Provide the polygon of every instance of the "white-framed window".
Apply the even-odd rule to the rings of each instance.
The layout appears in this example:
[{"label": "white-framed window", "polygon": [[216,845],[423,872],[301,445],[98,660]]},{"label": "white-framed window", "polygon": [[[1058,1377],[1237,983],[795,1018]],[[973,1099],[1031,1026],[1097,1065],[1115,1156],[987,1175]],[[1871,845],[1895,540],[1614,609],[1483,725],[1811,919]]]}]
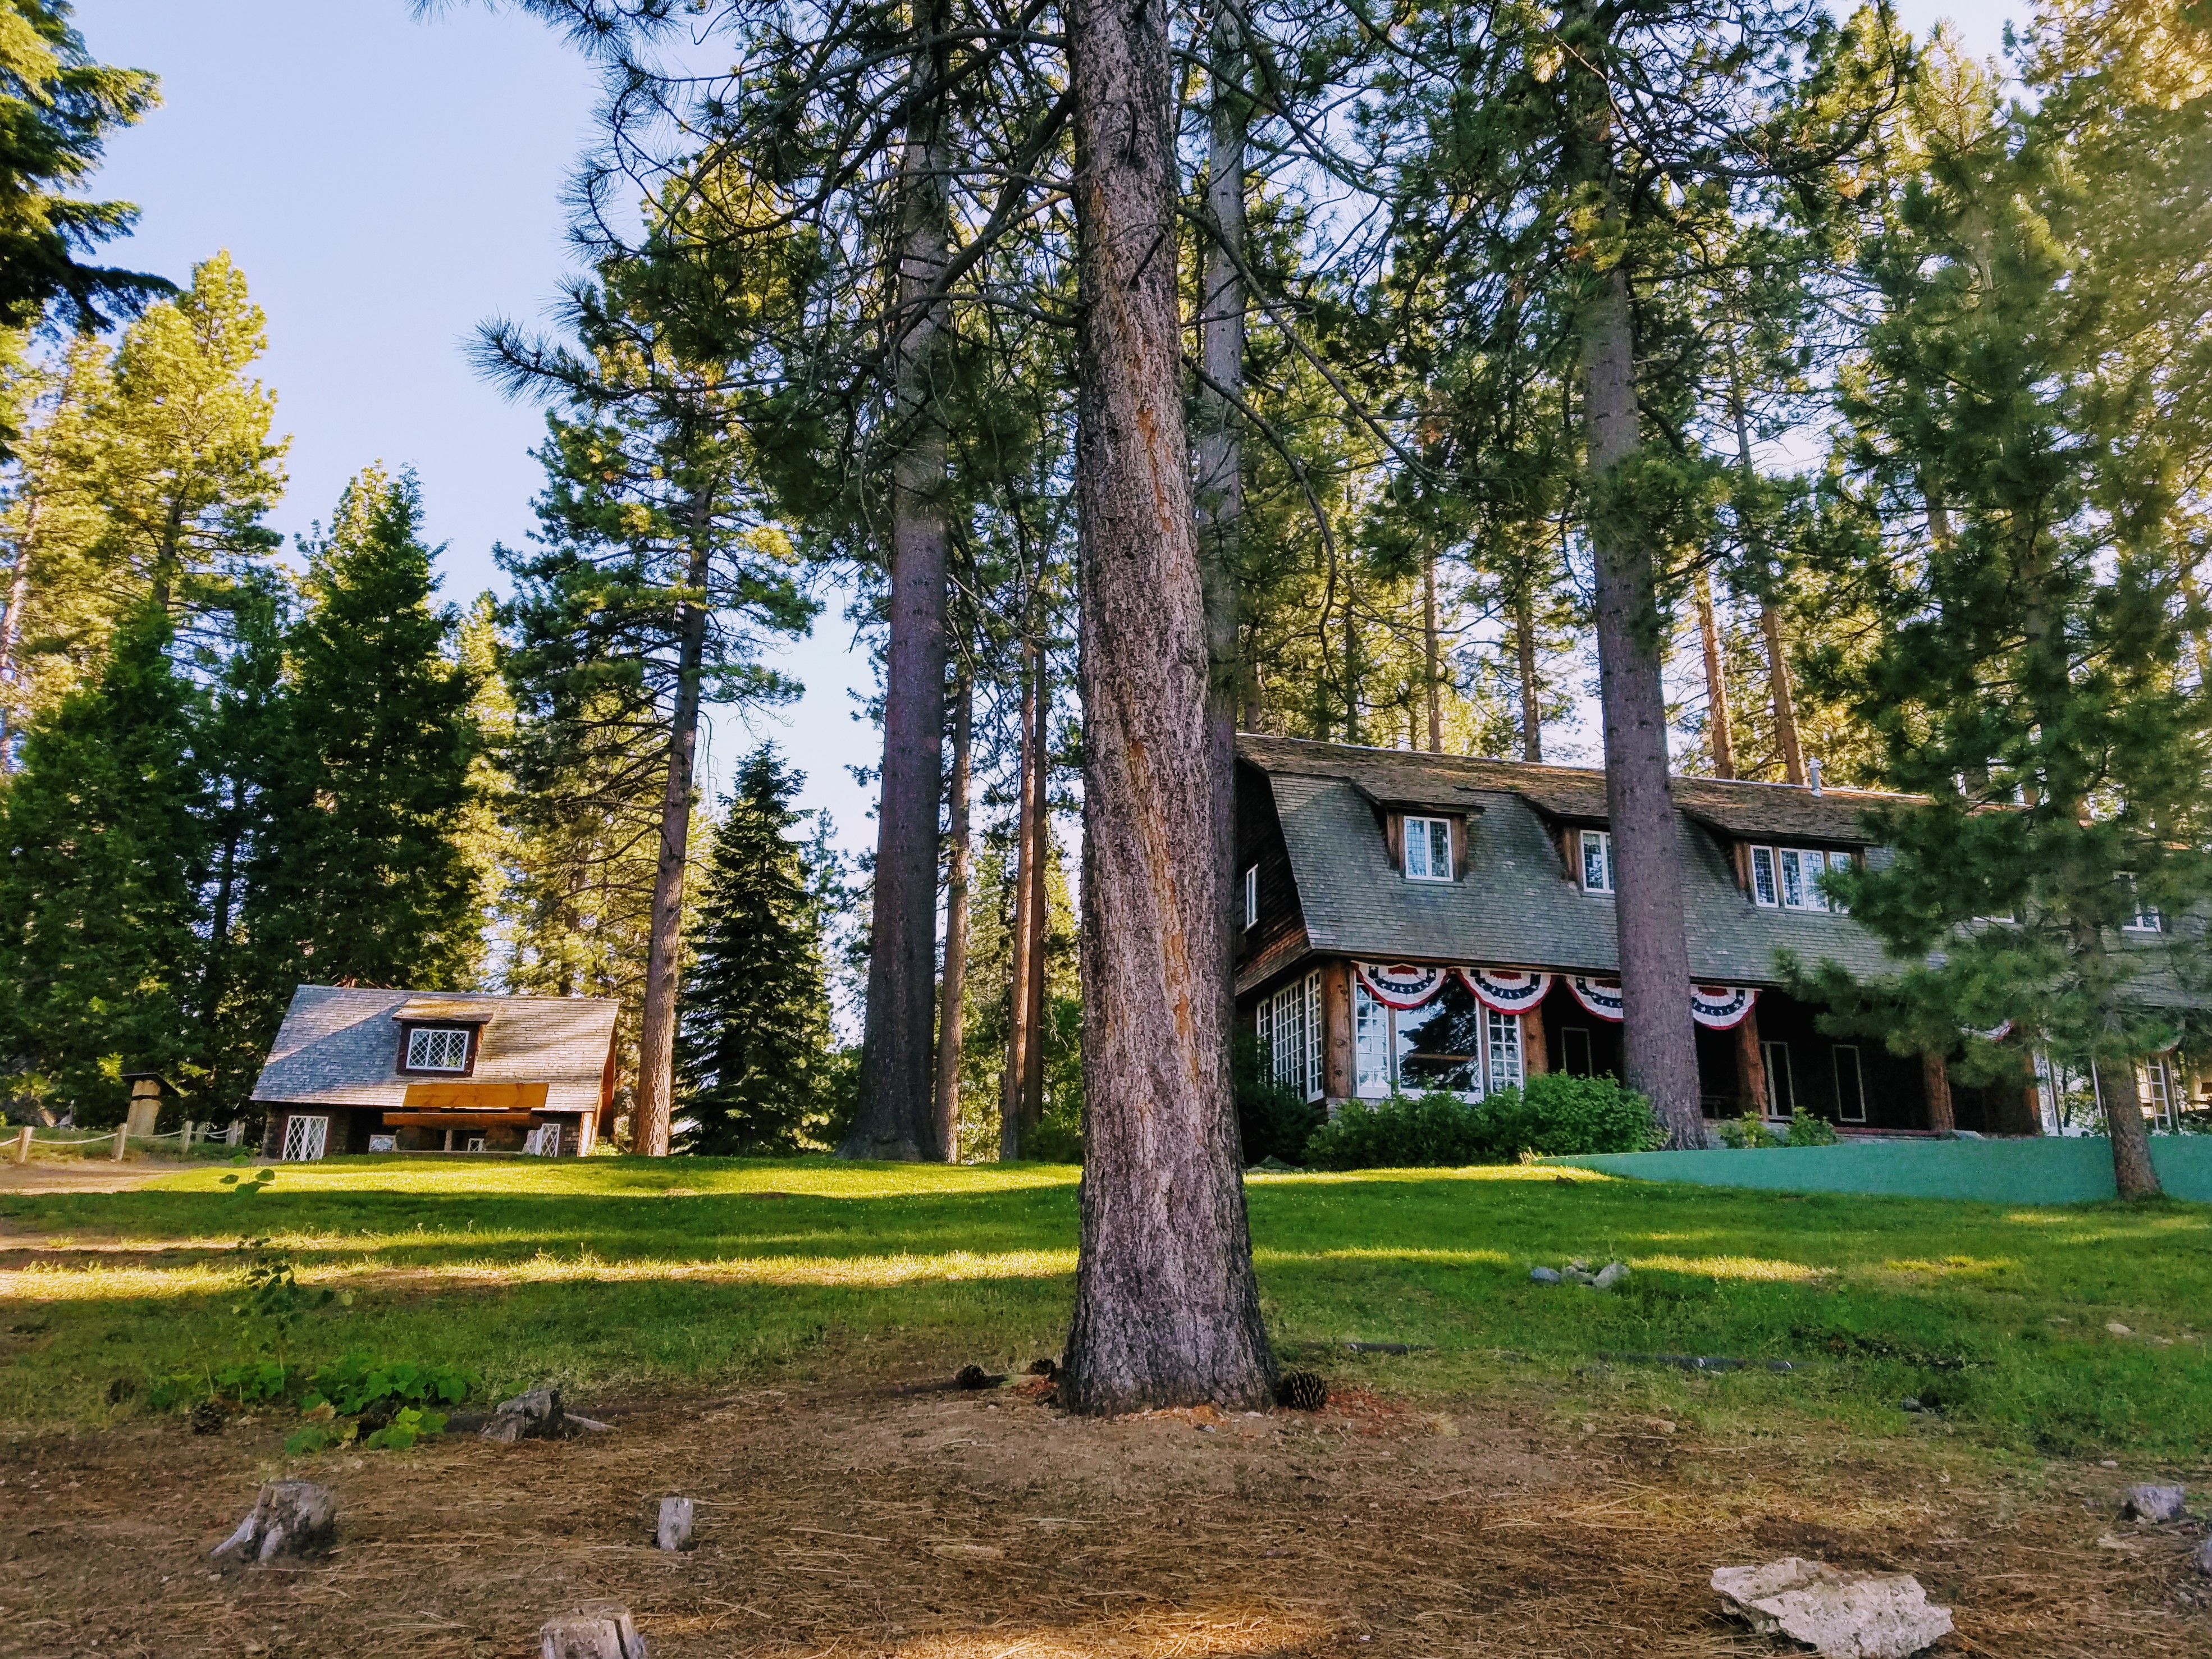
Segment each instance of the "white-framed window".
[{"label": "white-framed window", "polygon": [[1454,879],[1450,821],[1443,817],[1408,817],[1404,819],[1404,874],[1407,879],[1449,882]]},{"label": "white-framed window", "polygon": [[1391,1011],[1355,980],[1355,1093],[1363,1097],[1387,1097],[1393,1091]]},{"label": "white-framed window", "polygon": [[2123,930],[2128,932],[2155,933],[2163,932],[2162,915],[2159,910],[2142,899],[2131,872],[2119,872],[2116,878],[2126,887],[2130,899],[2129,919],[2123,923]]},{"label": "white-framed window", "polygon": [[1579,836],[1582,885],[1585,891],[1612,893],[1614,890],[1614,870],[1611,836],[1608,831],[1583,830]]},{"label": "white-framed window", "polygon": [[279,1161],[315,1161],[325,1155],[330,1119],[326,1115],[304,1116],[295,1115],[286,1120],[283,1146]]},{"label": "white-framed window", "polygon": [[1243,893],[1244,926],[1247,930],[1255,927],[1259,917],[1258,897],[1258,870],[1255,865],[1246,868],[1243,876]]},{"label": "white-framed window", "polygon": [[459,1073],[467,1070],[471,1029],[464,1027],[413,1027],[408,1032],[404,1065],[406,1070]]},{"label": "white-framed window", "polygon": [[1863,1125],[1868,1118],[1860,1049],[1856,1045],[1838,1044],[1833,1049],[1838,1121]]},{"label": "white-framed window", "polygon": [[1260,1000],[1257,1010],[1257,1034],[1267,1055],[1267,1073],[1277,1084],[1297,1090],[1307,1100],[1319,1099],[1322,1092],[1321,993],[1320,975],[1316,971]]},{"label": "white-framed window", "polygon": [[2171,1132],[2179,1128],[2171,1073],[2166,1055],[2150,1055],[2137,1064],[2138,1091],[2144,1116],[2158,1127]]},{"label": "white-framed window", "polygon": [[1852,866],[1852,856],[1848,853],[1806,848],[1757,846],[1750,848],[1751,896],[1754,903],[1762,907],[1849,914],[1847,905],[1829,897],[1823,890],[1822,877],[1830,871],[1844,872]]},{"label": "white-framed window", "polygon": [[1487,1084],[1492,1091],[1520,1087],[1523,1081],[1522,1016],[1486,1007]]},{"label": "white-framed window", "polygon": [[1789,1047],[1786,1042],[1763,1041],[1761,1046],[1767,1091],[1767,1113],[1771,1119],[1785,1120],[1794,1115],[1796,1109],[1794,1079],[1790,1066]]},{"label": "white-framed window", "polygon": [[1768,847],[1754,847],[1751,850],[1752,891],[1755,904],[1771,908],[1778,906],[1780,891],[1774,849]]}]

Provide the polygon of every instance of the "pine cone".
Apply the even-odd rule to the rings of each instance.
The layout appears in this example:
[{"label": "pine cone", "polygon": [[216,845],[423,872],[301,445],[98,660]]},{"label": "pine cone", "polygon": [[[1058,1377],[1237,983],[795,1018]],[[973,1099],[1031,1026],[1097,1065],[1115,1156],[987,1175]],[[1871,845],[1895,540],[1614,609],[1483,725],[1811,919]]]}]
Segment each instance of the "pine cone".
[{"label": "pine cone", "polygon": [[1328,1384],[1319,1374],[1307,1370],[1293,1370],[1282,1375],[1275,1391],[1276,1402],[1283,1407],[1307,1411],[1319,1411],[1327,1405],[1328,1398]]},{"label": "pine cone", "polygon": [[196,1435],[213,1435],[222,1433],[225,1424],[226,1413],[221,1401],[211,1398],[201,1401],[193,1407],[190,1414],[191,1431]]},{"label": "pine cone", "polygon": [[1048,1357],[1034,1359],[1028,1368],[1028,1373],[1032,1376],[1052,1379],[1056,1378],[1059,1368],[1055,1360]]},{"label": "pine cone", "polygon": [[957,1387],[964,1390],[979,1390],[991,1386],[992,1378],[981,1367],[972,1363],[964,1366],[956,1374],[954,1381]]}]

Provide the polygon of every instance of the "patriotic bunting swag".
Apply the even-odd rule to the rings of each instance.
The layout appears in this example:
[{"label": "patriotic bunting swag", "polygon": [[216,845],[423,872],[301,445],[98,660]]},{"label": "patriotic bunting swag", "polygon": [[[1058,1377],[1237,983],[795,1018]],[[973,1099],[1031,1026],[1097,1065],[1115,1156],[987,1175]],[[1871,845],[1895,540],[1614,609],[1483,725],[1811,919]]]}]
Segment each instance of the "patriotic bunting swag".
[{"label": "patriotic bunting swag", "polygon": [[1756,997],[1756,990],[1748,988],[1703,985],[1692,985],[1691,1005],[1693,1018],[1698,1024],[1717,1030],[1730,1030],[1740,1025],[1750,1013]]},{"label": "patriotic bunting swag", "polygon": [[1419,1006],[1435,996],[1443,988],[1447,970],[1440,967],[1419,967],[1414,965],[1357,963],[1354,968],[1359,981],[1377,1000],[1394,1009],[1405,1010]]},{"label": "patriotic bunting swag", "polygon": [[1479,967],[1462,967],[1456,972],[1478,1000],[1489,1008],[1502,1013],[1518,1013],[1539,1006],[1551,987],[1551,975]]},{"label": "patriotic bunting swag", "polygon": [[1594,979],[1575,975],[1569,977],[1569,986],[1572,994],[1583,1008],[1593,1015],[1609,1021],[1619,1022],[1624,1018],[1624,1000],[1621,986],[1618,979]]}]

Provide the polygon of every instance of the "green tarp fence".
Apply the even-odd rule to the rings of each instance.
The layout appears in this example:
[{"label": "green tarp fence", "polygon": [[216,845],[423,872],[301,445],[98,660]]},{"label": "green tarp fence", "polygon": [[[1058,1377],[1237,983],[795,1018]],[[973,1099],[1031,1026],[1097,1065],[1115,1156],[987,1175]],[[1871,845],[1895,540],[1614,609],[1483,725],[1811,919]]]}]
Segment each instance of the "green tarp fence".
[{"label": "green tarp fence", "polygon": [[[2041,1138],[2014,1140],[1942,1140],[1848,1143],[1837,1146],[1591,1155],[1556,1161],[1632,1179],[1778,1190],[1952,1198],[1997,1203],[2065,1204],[2112,1200],[2116,1194],[2109,1143],[2104,1138]],[[2154,1164],[2168,1196],[2212,1203],[2212,1135],[2153,1136]]]}]

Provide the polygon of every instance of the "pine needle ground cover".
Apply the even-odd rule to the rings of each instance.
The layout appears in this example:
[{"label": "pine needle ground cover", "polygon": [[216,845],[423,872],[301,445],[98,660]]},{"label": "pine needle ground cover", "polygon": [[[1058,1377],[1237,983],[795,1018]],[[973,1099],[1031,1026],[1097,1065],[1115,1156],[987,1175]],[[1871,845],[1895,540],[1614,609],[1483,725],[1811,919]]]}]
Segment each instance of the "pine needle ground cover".
[{"label": "pine needle ground cover", "polygon": [[[974,1362],[1005,1372],[1057,1352],[1073,1291],[1076,1170],[1059,1166],[861,1167],[822,1159],[441,1163],[344,1158],[314,1166],[191,1170],[123,1194],[0,1194],[0,1351],[8,1367],[4,1414],[21,1428],[123,1423],[146,1416],[157,1380],[272,1356],[301,1374],[351,1352],[476,1372],[489,1395],[550,1378],[584,1398],[660,1389],[899,1381]],[[1939,1437],[1995,1453],[2194,1460],[2212,1434],[2212,1209],[2186,1205],[2044,1208],[1662,1186],[1541,1166],[1254,1177],[1247,1184],[1267,1319],[1285,1361],[1413,1402],[1479,1395],[1543,1402],[1566,1414],[1596,1402],[1707,1425],[1788,1424],[1861,1437]],[[1530,1266],[1625,1261],[1628,1280],[1607,1293],[1529,1282]],[[305,1310],[282,1324],[254,1316],[250,1275],[287,1263]],[[1665,1356],[1745,1360],[1743,1369],[1690,1373]]]}]

